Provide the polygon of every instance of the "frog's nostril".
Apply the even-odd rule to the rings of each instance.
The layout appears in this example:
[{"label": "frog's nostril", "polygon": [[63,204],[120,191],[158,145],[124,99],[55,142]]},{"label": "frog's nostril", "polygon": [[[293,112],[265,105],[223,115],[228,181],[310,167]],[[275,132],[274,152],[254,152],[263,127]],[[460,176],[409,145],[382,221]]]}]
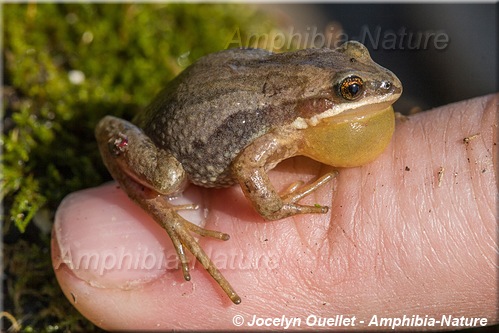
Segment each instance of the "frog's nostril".
[{"label": "frog's nostril", "polygon": [[380,85],[380,88],[385,90],[389,90],[390,89],[392,85],[391,86],[391,82],[387,81],[382,81]]}]

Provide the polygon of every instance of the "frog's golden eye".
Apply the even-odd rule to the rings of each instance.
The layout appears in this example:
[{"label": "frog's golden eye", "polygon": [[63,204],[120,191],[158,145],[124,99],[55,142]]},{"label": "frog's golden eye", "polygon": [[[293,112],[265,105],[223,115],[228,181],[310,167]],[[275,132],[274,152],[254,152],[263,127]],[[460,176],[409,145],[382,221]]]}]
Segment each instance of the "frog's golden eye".
[{"label": "frog's golden eye", "polygon": [[356,76],[350,76],[342,80],[339,86],[339,94],[345,99],[351,101],[356,99],[360,97],[362,93],[364,85],[363,81],[360,77]]}]

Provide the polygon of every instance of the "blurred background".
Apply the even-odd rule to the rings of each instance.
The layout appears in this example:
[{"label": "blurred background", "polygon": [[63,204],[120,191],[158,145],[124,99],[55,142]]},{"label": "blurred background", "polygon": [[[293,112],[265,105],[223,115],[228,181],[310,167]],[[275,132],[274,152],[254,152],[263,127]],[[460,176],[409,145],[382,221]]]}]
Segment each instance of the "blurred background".
[{"label": "blurred background", "polygon": [[[497,92],[497,4],[448,4],[329,4],[307,5],[292,4],[278,7],[293,19],[295,29],[306,32],[316,27],[319,32],[327,31],[331,23],[339,25],[349,39],[361,41],[368,47],[374,60],[394,72],[402,81],[404,88],[403,96],[396,106],[397,111],[405,113],[415,107],[423,110],[478,96]],[[438,39],[435,48],[434,34]],[[425,47],[425,40],[429,41]]]},{"label": "blurred background", "polygon": [[64,196],[71,192],[101,184],[111,179],[100,159],[92,130],[100,118],[108,114],[130,119],[143,108],[167,82],[202,55],[238,45],[270,48],[277,52],[306,47],[333,47],[347,39],[359,40],[368,47],[374,60],[395,73],[403,82],[404,94],[395,106],[396,111],[408,113],[497,92],[497,4],[317,4],[242,5],[174,4],[29,4],[1,4],[3,22],[2,47],[2,176],[1,180],[3,252],[2,299],[4,307],[1,324],[3,330],[27,332],[90,332],[99,330],[79,314],[64,297],[55,280],[50,261],[50,233],[55,210]]}]

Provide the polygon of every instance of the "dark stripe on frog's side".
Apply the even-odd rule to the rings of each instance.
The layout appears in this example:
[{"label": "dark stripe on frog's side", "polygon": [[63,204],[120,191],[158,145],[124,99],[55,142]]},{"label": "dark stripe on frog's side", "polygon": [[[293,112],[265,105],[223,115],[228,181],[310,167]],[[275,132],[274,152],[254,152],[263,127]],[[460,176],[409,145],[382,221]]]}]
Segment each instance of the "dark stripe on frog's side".
[{"label": "dark stripe on frog's side", "polygon": [[[273,128],[276,123],[280,124],[288,123],[294,119],[293,110],[293,106],[286,106],[287,112],[275,112],[274,107],[269,107],[262,109],[239,112],[230,116],[222,122],[215,132],[209,137],[207,141],[203,141],[198,139],[194,141],[189,154],[180,154],[176,151],[171,151],[182,164],[190,179],[195,184],[199,184],[208,187],[223,187],[232,185],[235,181],[230,173],[230,166],[232,162],[241,151],[258,137],[266,133]],[[259,116],[254,116],[256,112]],[[275,116],[280,114],[280,118]]]}]

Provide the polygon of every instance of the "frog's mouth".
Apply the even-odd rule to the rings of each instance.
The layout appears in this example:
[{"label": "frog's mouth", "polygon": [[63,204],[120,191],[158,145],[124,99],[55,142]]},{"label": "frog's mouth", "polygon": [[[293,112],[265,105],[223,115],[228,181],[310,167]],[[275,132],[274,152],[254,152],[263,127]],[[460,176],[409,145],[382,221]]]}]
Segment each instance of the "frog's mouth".
[{"label": "frog's mouth", "polygon": [[366,103],[359,106],[355,106],[351,104],[338,105],[308,119],[298,118],[293,122],[292,126],[298,129],[305,129],[309,127],[313,127],[325,122],[329,123],[334,122],[340,122],[360,120],[364,118],[369,117],[380,112],[384,112],[398,99],[396,98],[377,103]]},{"label": "frog's mouth", "polygon": [[316,121],[314,126],[319,126],[329,124],[348,122],[352,123],[362,121],[373,117],[379,114],[387,112],[393,112],[392,103],[384,103],[374,104],[362,106],[354,109],[344,111],[339,114],[333,116],[325,117],[321,117]]}]

